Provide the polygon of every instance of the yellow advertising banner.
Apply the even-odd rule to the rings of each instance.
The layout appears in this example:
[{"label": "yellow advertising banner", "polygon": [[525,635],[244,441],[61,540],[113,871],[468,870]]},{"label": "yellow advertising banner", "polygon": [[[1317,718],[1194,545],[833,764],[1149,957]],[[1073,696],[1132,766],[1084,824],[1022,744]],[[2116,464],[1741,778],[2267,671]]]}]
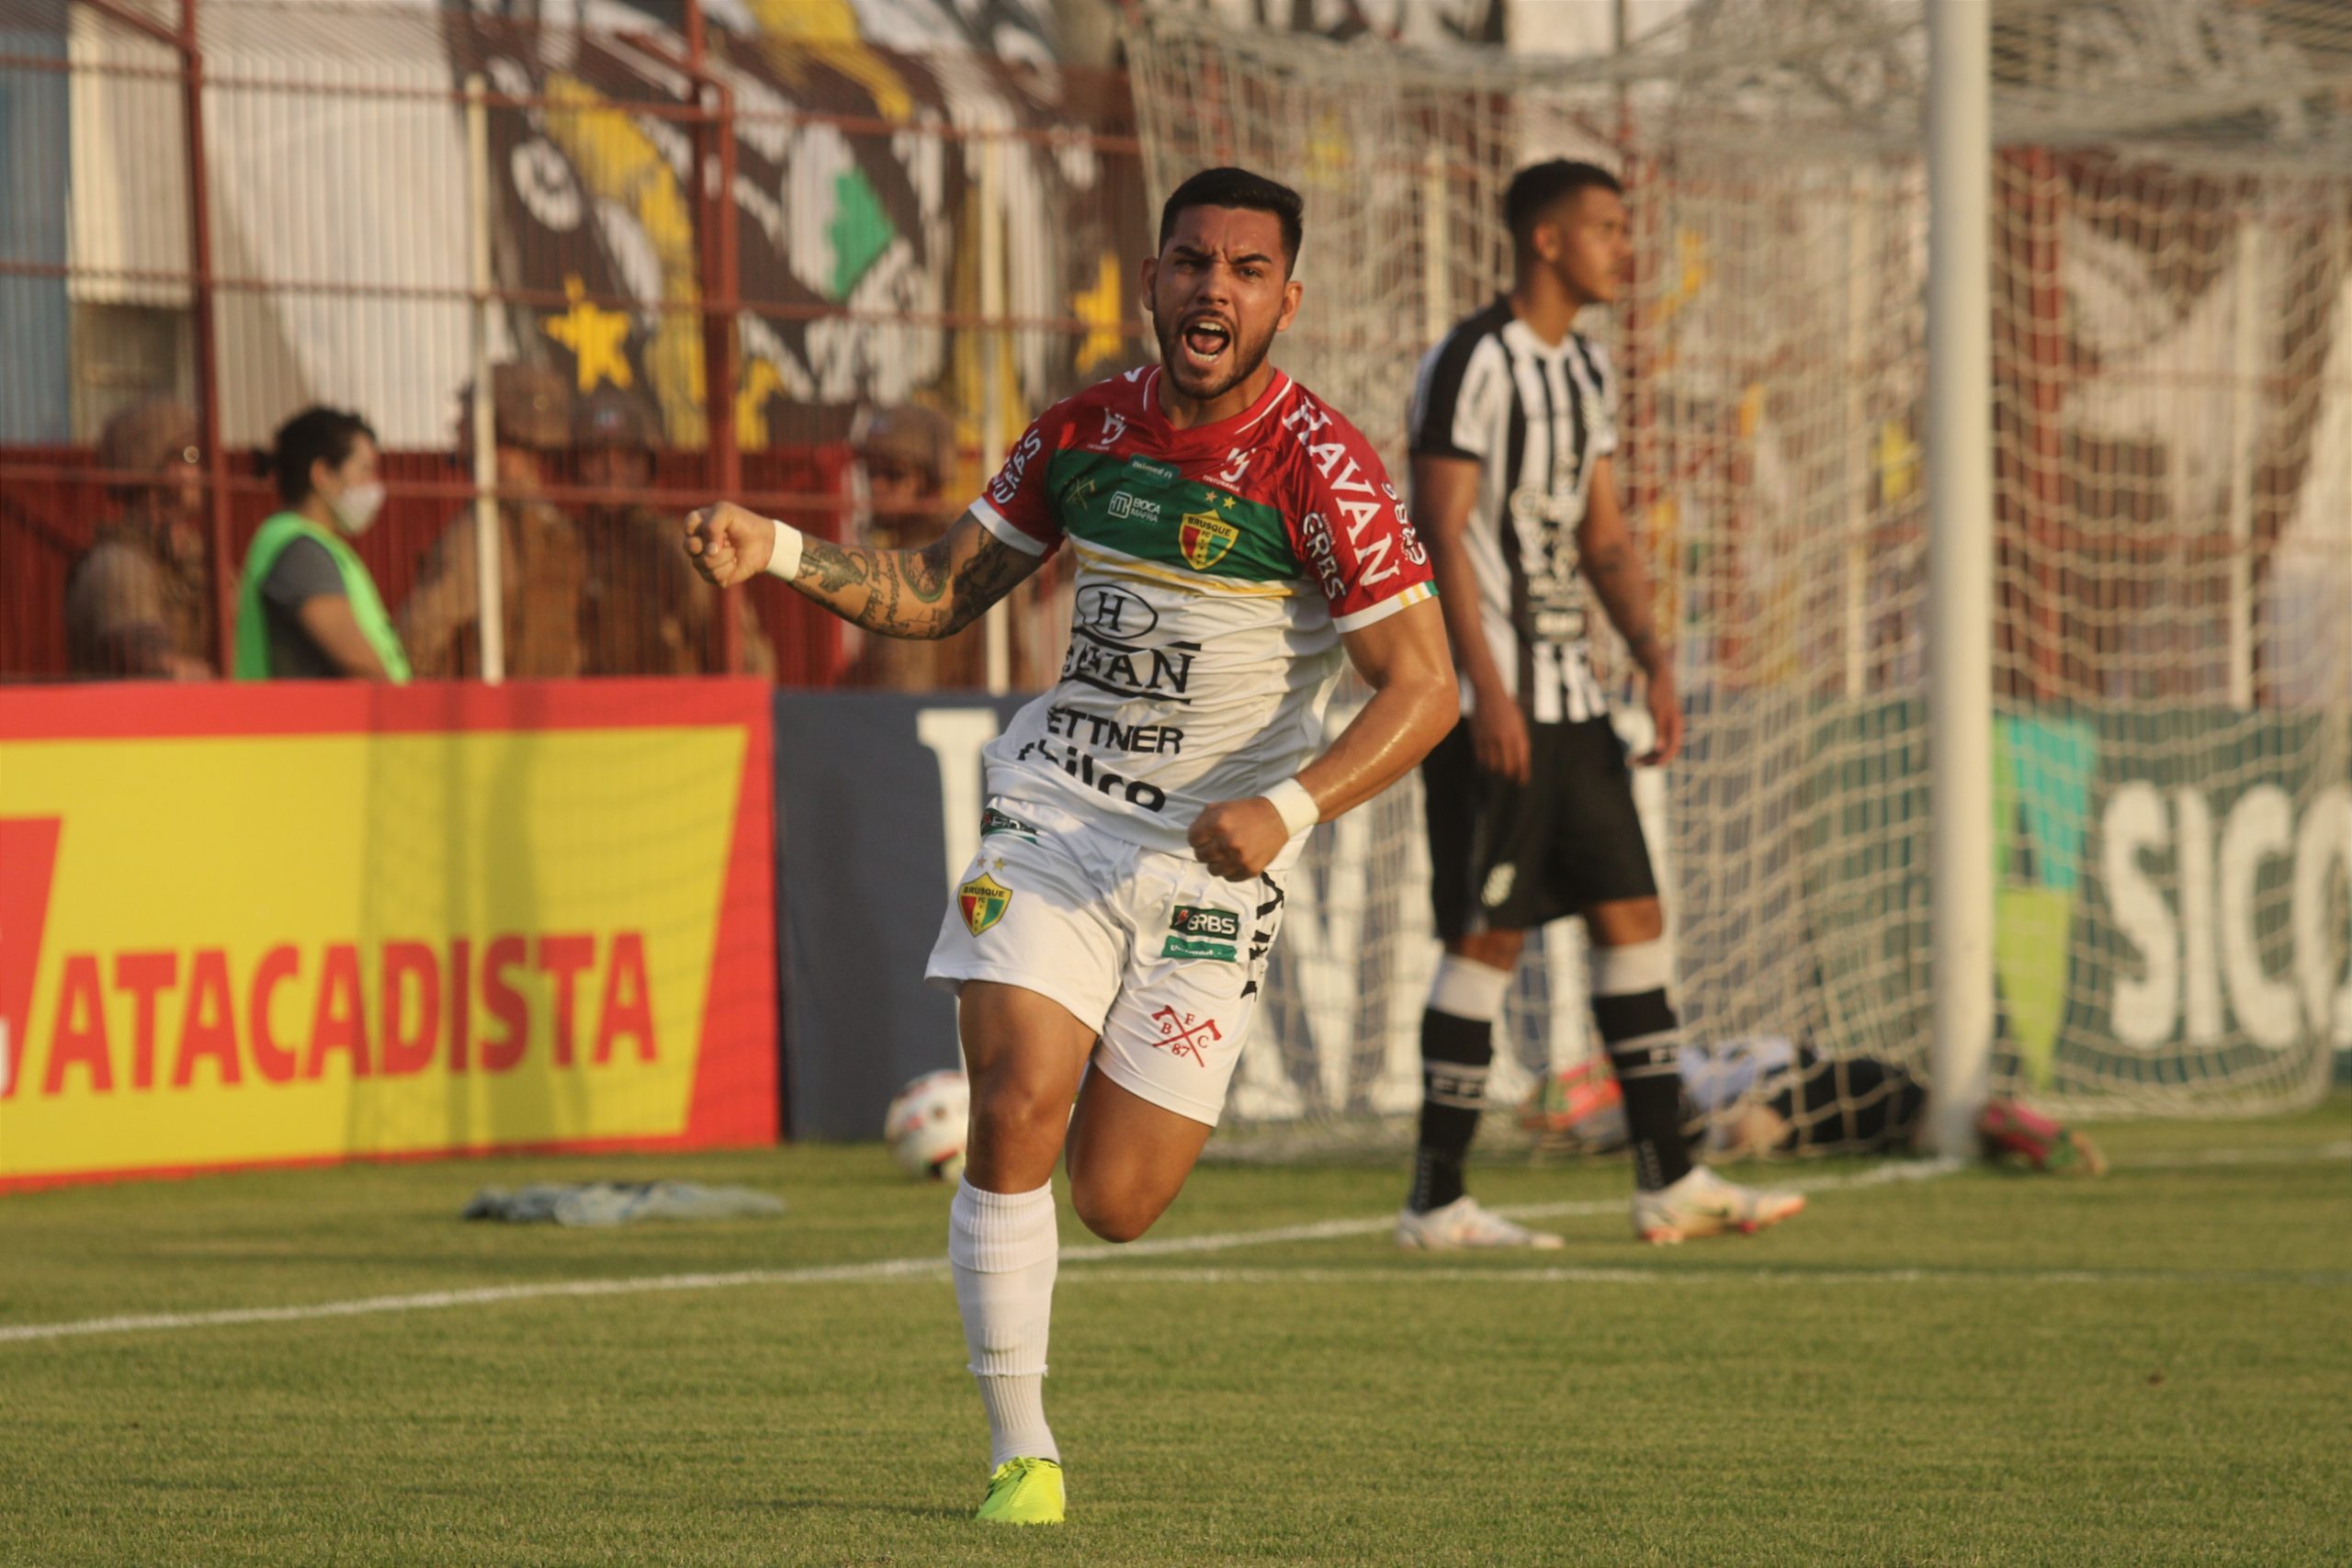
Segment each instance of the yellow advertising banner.
[{"label": "yellow advertising banner", "polygon": [[322,706],[316,693],[222,688],[190,698],[156,692],[92,725],[59,724],[21,721],[17,694],[0,700],[0,1185],[125,1173],[503,1147],[603,1146],[772,1137],[775,1116],[764,693],[683,682],[524,690],[429,688]]}]

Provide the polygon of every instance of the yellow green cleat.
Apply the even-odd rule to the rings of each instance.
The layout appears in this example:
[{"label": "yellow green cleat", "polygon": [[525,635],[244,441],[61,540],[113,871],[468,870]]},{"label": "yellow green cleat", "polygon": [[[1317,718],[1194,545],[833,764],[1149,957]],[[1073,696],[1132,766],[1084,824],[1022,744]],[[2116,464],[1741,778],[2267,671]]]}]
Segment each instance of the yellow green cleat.
[{"label": "yellow green cleat", "polygon": [[1058,1461],[1038,1458],[1014,1458],[995,1468],[987,1493],[976,1517],[979,1521],[1015,1524],[1058,1524],[1064,1521],[1065,1501],[1063,1472]]}]

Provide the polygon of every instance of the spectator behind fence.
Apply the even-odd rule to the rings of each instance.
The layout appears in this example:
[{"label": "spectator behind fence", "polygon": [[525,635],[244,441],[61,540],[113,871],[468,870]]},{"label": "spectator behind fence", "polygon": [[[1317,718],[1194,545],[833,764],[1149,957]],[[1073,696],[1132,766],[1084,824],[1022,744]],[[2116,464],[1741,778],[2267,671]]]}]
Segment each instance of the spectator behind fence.
[{"label": "spectator behind fence", "polygon": [[264,522],[248,552],[240,588],[234,673],[238,680],[360,678],[404,682],[412,676],[409,662],[367,567],[342,536],[358,536],[373,523],[384,499],[375,433],[357,413],[315,405],[291,417],[277,432],[267,464],[286,509]]},{"label": "spectator behind fence", "polygon": [[[936,411],[911,404],[861,412],[851,435],[859,504],[853,521],[858,543],[878,550],[922,548],[942,536],[954,516],[946,503],[946,485],[954,468],[956,447],[953,422]],[[977,626],[946,640],[910,640],[846,632],[851,659],[842,676],[845,685],[911,692],[985,686],[986,645],[982,630]]]},{"label": "spectator behind fence", "polygon": [[198,523],[203,499],[198,423],[193,412],[174,399],[153,399],[127,407],[108,421],[98,441],[97,457],[119,511],[74,565],[65,586],[65,615],[69,668],[77,677],[200,680],[213,677],[214,617],[211,574]]},{"label": "spectator behind fence", "polygon": [[[511,679],[560,679],[581,674],[582,663],[580,621],[584,561],[574,523],[544,497],[549,460],[571,443],[572,397],[567,378],[546,367],[510,363],[493,367],[492,383],[504,674]],[[478,678],[481,673],[475,510],[469,504],[426,553],[401,615],[401,630],[421,677],[438,679]],[[460,457],[471,471],[470,389],[460,398]]]},{"label": "spectator behind fence", "polygon": [[721,604],[718,592],[701,578],[677,546],[677,519],[655,510],[644,493],[653,482],[655,451],[661,440],[658,415],[646,399],[626,389],[606,386],[579,402],[573,437],[581,486],[605,493],[582,508],[580,531],[585,575],[579,620],[583,644],[583,673],[594,675],[697,675],[724,672],[714,646],[714,616],[723,611],[740,615],[742,671],[773,679],[775,656],[743,595],[731,595]]}]

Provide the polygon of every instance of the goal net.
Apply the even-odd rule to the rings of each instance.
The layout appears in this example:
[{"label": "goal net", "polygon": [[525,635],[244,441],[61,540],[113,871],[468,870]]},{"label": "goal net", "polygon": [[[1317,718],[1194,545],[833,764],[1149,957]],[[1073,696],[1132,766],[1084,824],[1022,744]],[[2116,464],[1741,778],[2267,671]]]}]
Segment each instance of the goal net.
[{"label": "goal net", "polygon": [[[1227,29],[1193,13],[1152,13],[1130,47],[1153,198],[1197,166],[1235,162],[1274,173],[1306,193],[1305,304],[1283,363],[1365,428],[1401,473],[1404,407],[1419,355],[1510,281],[1498,199],[1513,169],[1544,156],[1585,157],[1621,173],[1636,225],[1637,278],[1623,303],[1585,321],[1623,369],[1619,485],[1677,631],[1690,746],[1646,802],[1679,952],[1678,998],[1691,1041],[1731,1067],[1803,1052],[1927,1073],[1930,1014],[1926,583],[1924,26],[1920,7],[1866,0],[1700,0],[1669,29],[1612,57],[1574,62],[1401,50]],[[2352,367],[2344,357],[2352,209],[2352,28],[2321,7],[2194,0],[1996,6],[1992,237],[1996,580],[1992,743],[1996,875],[1997,1087],[2072,1114],[2262,1112],[2315,1098],[2351,1033]],[[1334,1135],[1418,1104],[1417,1022],[1434,958],[1416,785],[1318,832],[1232,1107],[1237,1123]],[[1514,988],[1491,1099],[1505,1103],[1589,1051],[1578,935],[1563,928],[1532,951]],[[1858,1105],[1848,1092],[1796,1103],[1799,1130],[1829,1141]]]}]

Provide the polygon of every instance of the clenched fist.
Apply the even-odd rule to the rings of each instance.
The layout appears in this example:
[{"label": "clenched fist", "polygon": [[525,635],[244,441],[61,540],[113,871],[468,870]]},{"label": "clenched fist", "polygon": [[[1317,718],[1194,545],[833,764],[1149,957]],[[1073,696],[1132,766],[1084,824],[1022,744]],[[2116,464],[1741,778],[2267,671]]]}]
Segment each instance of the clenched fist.
[{"label": "clenched fist", "polygon": [[1264,796],[1215,803],[1204,808],[1195,819],[1187,837],[1197,860],[1221,879],[1236,882],[1247,881],[1262,872],[1288,842],[1290,834],[1277,807]]},{"label": "clenched fist", "polygon": [[775,524],[732,502],[722,502],[690,513],[684,520],[684,548],[702,576],[718,588],[731,587],[753,577],[765,569],[775,546]]}]

